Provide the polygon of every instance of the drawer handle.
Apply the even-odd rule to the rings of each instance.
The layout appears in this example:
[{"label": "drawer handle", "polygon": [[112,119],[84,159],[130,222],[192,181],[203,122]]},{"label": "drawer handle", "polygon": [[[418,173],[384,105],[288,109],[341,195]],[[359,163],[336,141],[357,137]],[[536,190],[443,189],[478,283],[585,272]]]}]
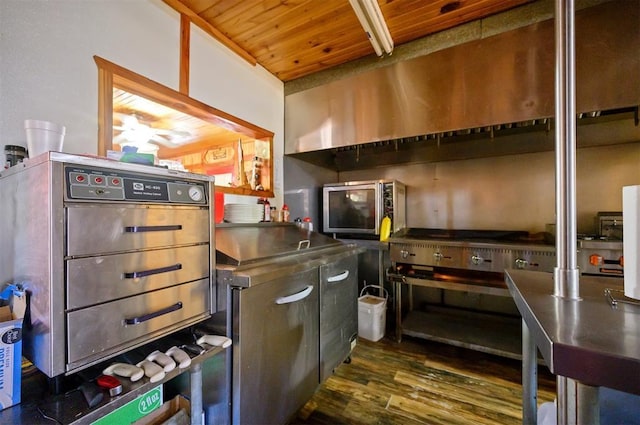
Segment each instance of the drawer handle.
[{"label": "drawer handle", "polygon": [[333,276],[328,278],[327,281],[331,283],[336,282],[338,282],[346,279],[349,275],[349,270],[347,270],[342,273],[338,275]]},{"label": "drawer handle", "polygon": [[129,279],[134,279],[148,276],[156,274],[174,271],[182,269],[182,265],[179,263],[170,266],[147,270],[141,271],[132,272],[124,273],[124,278]]},{"label": "drawer handle", "polygon": [[182,225],[165,225],[163,226],[129,226],[125,227],[125,232],[130,233],[141,233],[146,232],[163,231],[167,231],[182,230]]},{"label": "drawer handle", "polygon": [[282,305],[299,301],[305,298],[310,295],[313,290],[313,285],[308,285],[305,289],[297,293],[288,296],[280,297],[276,299],[276,304]]},{"label": "drawer handle", "polygon": [[166,314],[176,311],[182,308],[183,306],[182,302],[178,302],[170,306],[162,309],[155,312],[132,318],[124,319],[125,325],[136,325],[160,316]]}]

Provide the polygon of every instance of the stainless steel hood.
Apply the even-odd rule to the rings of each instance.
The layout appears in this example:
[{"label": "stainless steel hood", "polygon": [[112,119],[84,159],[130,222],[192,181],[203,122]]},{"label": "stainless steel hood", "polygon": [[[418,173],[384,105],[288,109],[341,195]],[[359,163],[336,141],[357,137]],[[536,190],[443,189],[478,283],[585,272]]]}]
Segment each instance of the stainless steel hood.
[{"label": "stainless steel hood", "polygon": [[[538,131],[538,140],[550,132],[554,113],[554,36],[553,19],[483,39],[467,43],[289,95],[285,98],[285,153],[297,155],[332,150],[331,156],[344,157],[343,150],[353,150],[354,160],[359,160],[361,147],[369,148],[378,144],[392,144],[390,150],[397,151],[397,145],[409,141],[430,141],[438,148],[450,141],[462,139],[491,139],[503,135],[511,136],[529,130]],[[631,114],[631,119],[625,120],[623,133],[632,133],[622,138],[638,141],[637,108],[640,103],[640,9],[637,1],[621,1],[609,2],[582,10],[576,15],[577,112],[590,119],[598,120],[600,115]],[[547,142],[553,147],[553,130]],[[326,162],[334,162],[335,158],[326,158]]]}]

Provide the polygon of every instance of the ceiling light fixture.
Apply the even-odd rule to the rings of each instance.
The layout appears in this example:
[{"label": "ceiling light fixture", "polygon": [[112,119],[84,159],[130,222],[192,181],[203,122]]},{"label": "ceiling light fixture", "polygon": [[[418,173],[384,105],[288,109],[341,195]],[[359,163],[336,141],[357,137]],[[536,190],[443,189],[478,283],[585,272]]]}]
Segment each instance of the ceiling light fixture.
[{"label": "ceiling light fixture", "polygon": [[349,0],[351,5],[355,12],[376,53],[378,57],[383,55],[383,51],[387,54],[391,54],[394,48],[394,44],[379,6],[377,0]]}]

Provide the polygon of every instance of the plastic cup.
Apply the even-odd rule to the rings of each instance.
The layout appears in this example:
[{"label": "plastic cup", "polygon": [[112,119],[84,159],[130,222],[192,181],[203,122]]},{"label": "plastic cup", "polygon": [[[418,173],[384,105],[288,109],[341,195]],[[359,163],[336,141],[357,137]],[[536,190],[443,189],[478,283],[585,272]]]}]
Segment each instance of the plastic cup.
[{"label": "plastic cup", "polygon": [[29,157],[32,158],[49,151],[62,151],[64,137],[66,130],[64,126],[47,121],[33,120],[25,120],[24,124],[26,135],[27,145]]}]

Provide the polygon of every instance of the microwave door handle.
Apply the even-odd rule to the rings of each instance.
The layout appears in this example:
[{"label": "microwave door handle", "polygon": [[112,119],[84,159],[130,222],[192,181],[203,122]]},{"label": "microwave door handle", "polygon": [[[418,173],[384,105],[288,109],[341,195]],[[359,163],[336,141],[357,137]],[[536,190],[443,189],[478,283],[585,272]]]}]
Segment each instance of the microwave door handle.
[{"label": "microwave door handle", "polygon": [[379,182],[376,185],[375,195],[376,197],[376,203],[377,207],[375,211],[375,235],[380,235],[380,229],[381,221],[384,215],[384,198],[383,194],[384,190],[384,184]]}]

